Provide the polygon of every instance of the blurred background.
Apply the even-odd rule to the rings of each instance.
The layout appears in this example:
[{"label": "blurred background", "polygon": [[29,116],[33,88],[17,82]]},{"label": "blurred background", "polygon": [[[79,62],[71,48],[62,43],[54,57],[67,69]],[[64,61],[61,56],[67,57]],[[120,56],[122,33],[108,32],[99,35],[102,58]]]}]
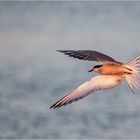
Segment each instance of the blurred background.
[{"label": "blurred background", "polygon": [[59,53],[55,50],[64,49],[84,49],[100,51],[120,61],[126,62],[140,54],[140,2],[82,2],[78,1],[60,2],[12,2],[0,2],[0,138],[65,138],[140,138],[140,97],[139,90],[133,95],[125,82],[120,86],[108,91],[99,91],[77,102],[62,108],[53,110],[49,108],[56,100],[71,90],[97,74],[87,72],[91,67],[97,63],[70,58]]}]

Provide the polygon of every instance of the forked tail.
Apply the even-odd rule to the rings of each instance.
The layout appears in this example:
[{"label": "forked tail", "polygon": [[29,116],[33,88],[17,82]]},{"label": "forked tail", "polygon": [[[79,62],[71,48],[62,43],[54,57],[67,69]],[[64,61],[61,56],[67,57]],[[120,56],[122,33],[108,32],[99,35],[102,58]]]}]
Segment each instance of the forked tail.
[{"label": "forked tail", "polygon": [[137,89],[139,86],[139,79],[140,65],[140,56],[139,56],[134,59],[130,61],[126,64],[127,68],[131,69],[132,73],[133,74],[129,74],[125,75],[125,77],[129,86],[133,93],[134,93],[134,89]]}]

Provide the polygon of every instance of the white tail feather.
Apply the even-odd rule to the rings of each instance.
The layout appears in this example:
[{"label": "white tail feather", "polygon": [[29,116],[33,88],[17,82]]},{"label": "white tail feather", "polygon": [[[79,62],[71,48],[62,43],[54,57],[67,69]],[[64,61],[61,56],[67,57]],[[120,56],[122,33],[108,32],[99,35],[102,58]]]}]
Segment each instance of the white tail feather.
[{"label": "white tail feather", "polygon": [[129,86],[133,93],[134,93],[134,89],[137,89],[139,86],[139,79],[140,65],[140,56],[139,56],[134,59],[130,61],[126,64],[127,68],[130,68],[132,70],[132,74],[129,74],[125,75],[125,77]]}]

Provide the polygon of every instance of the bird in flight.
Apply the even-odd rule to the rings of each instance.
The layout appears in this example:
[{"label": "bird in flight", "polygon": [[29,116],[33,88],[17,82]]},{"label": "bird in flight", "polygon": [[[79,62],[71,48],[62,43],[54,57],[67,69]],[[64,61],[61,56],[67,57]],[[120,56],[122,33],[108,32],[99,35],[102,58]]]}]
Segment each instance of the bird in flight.
[{"label": "bird in flight", "polygon": [[110,89],[119,85],[120,85],[123,80],[126,80],[132,92],[134,93],[134,89],[137,89],[139,85],[139,81],[140,63],[140,56],[137,57],[127,63],[124,63],[117,61],[109,56],[99,52],[90,50],[57,50],[60,52],[71,57],[80,59],[85,60],[92,61],[96,61],[100,63],[100,65],[96,65],[92,67],[89,71],[89,72],[93,72],[91,71],[101,74],[90,79],[75,89],[68,93],[53,104],[50,108],[54,108],[53,109],[61,107],[79,100],[95,91],[100,90],[106,89]]}]

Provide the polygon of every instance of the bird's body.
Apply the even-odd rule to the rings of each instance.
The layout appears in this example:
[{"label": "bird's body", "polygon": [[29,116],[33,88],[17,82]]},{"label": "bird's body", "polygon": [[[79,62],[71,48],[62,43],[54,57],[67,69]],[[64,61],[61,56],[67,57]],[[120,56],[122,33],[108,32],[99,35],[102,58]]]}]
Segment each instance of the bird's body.
[{"label": "bird's body", "polygon": [[132,72],[132,70],[127,68],[127,65],[121,64],[107,63],[108,64],[103,64],[101,67],[96,70],[93,70],[96,72],[103,75],[112,75],[119,74],[117,75],[127,74],[131,74]]},{"label": "bird's body", "polygon": [[134,93],[134,89],[138,88],[139,85],[137,84],[139,83],[138,74],[140,70],[140,56],[136,58],[125,64],[126,63],[119,62],[110,57],[106,55],[96,51],[84,50],[77,50],[79,51],[71,50],[62,50],[58,51],[61,52],[72,57],[85,60],[92,61],[97,61],[102,63],[102,65],[97,65],[90,69],[89,72],[93,71],[100,74],[100,75],[94,77],[90,79],[72,91],[61,98],[50,107],[51,108],[55,108],[67,105],[68,104],[78,100],[84,97],[97,90],[110,89],[117,86],[121,84],[121,82],[125,79],[133,93]]}]

